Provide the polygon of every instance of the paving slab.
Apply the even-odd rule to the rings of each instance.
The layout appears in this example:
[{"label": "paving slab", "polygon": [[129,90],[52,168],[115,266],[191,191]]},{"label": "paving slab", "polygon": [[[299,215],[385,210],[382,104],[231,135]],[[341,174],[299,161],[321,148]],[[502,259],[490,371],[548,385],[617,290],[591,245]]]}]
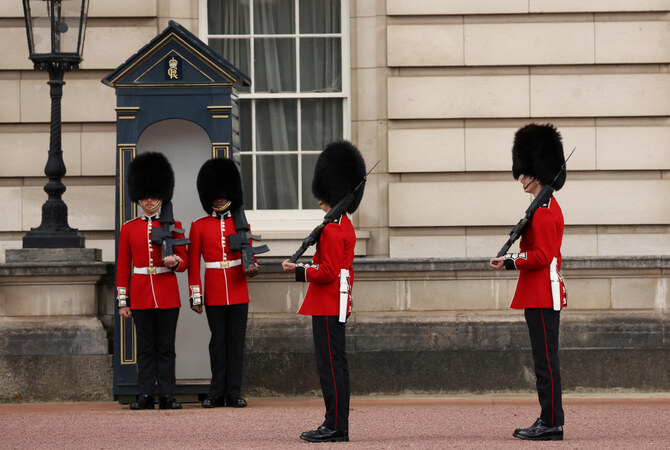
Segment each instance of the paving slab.
[{"label": "paving slab", "polygon": [[[0,448],[17,449],[116,449],[242,448],[287,449],[319,447],[350,449],[439,449],[443,448],[474,449],[530,448],[537,445],[512,438],[514,428],[529,426],[540,412],[533,395],[517,396],[508,395],[486,396],[465,395],[452,397],[354,397],[351,401],[350,426],[350,443],[310,444],[298,439],[300,432],[320,426],[324,410],[321,398],[249,398],[249,407],[240,409],[228,408],[204,409],[192,402],[179,411],[132,411],[117,403],[45,403],[0,405]],[[628,394],[589,396],[575,395],[564,397],[566,420],[564,441],[539,443],[544,448],[601,449],[649,449],[670,448],[670,395],[665,394]]]}]

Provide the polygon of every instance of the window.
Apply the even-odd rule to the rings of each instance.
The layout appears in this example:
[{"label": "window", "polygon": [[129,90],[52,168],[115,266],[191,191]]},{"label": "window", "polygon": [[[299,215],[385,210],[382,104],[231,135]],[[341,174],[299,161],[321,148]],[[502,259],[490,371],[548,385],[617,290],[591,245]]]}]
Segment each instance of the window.
[{"label": "window", "polygon": [[348,0],[201,0],[201,18],[201,33],[213,49],[250,76],[253,85],[239,93],[240,119],[240,153],[234,156],[240,161],[247,210],[312,210],[318,208],[311,191],[313,168],[319,153],[328,142],[348,137],[349,85],[348,49]]}]

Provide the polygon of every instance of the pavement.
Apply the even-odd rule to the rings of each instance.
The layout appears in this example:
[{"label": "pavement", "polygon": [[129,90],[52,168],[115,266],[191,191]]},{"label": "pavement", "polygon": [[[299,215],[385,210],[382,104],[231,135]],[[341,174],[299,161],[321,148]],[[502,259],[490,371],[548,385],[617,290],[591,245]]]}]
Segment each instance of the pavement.
[{"label": "pavement", "polygon": [[566,395],[564,400],[565,420],[565,441],[532,443],[512,438],[514,428],[530,426],[539,414],[537,399],[530,394],[449,396],[352,397],[351,401],[350,424],[350,443],[310,444],[299,439],[300,432],[318,427],[323,420],[324,408],[321,398],[248,398],[249,406],[241,409],[227,408],[204,409],[195,403],[185,404],[184,409],[176,411],[132,411],[116,402],[96,403],[0,404],[0,449],[212,449],[294,449],[333,448],[344,449],[508,449],[552,448],[589,449],[670,449],[670,393],[628,394]]}]

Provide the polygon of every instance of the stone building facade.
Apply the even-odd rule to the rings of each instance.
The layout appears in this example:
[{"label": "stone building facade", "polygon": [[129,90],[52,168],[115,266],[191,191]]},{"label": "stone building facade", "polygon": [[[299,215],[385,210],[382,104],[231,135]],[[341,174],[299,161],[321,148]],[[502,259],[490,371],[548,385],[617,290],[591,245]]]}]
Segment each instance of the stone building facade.
[{"label": "stone building facade", "polygon": [[[350,337],[353,362],[372,371],[380,360],[394,361],[406,370],[403,384],[374,384],[372,375],[359,379],[360,392],[496,390],[496,382],[460,385],[454,375],[409,385],[420,366],[430,373],[448,372],[448,367],[429,363],[436,354],[468,375],[501,359],[489,357],[500,352],[521,365],[530,363],[514,352],[526,345],[521,317],[506,310],[515,285],[515,274],[495,274],[486,268],[486,258],[496,253],[530,201],[511,177],[510,150],[515,129],[529,122],[552,122],[561,130],[567,155],[575,147],[565,187],[558,193],[566,223],[563,252],[570,299],[564,327],[572,335],[564,339],[568,374],[568,387],[627,387],[635,389],[670,389],[669,371],[642,379],[616,378],[599,384],[585,358],[596,364],[638,348],[639,363],[668,354],[670,219],[670,1],[666,0],[507,0],[458,1],[454,0],[344,0],[342,32],[345,79],[345,135],[360,147],[369,165],[381,161],[367,184],[365,198],[353,219],[359,235],[354,317]],[[87,247],[102,249],[103,261],[114,261],[116,116],[114,92],[99,81],[175,19],[207,43],[203,30],[208,10],[207,0],[91,0],[83,64],[79,71],[66,74],[63,102],[63,143],[70,225],[84,232]],[[20,1],[0,3],[0,38],[6,48],[0,70],[0,262],[6,249],[20,248],[22,235],[40,222],[49,127],[49,99],[46,73],[31,70]],[[265,273],[253,283],[250,328],[250,386],[268,384],[254,373],[280,351],[277,338],[293,336],[295,355],[309,355],[307,323],[294,316],[304,288],[290,283],[277,265],[319,221],[313,214],[296,215],[302,220],[282,221],[275,212],[248,210],[254,231],[263,234],[272,249]],[[112,310],[111,293],[100,300],[99,311],[108,317]],[[304,386],[286,388],[280,384],[269,391],[304,391]],[[528,386],[511,382],[501,389],[522,389]],[[476,354],[470,364],[457,356]],[[406,363],[410,353],[417,355],[414,363]],[[520,373],[510,362],[509,373]],[[0,316],[6,314],[0,297]]]}]

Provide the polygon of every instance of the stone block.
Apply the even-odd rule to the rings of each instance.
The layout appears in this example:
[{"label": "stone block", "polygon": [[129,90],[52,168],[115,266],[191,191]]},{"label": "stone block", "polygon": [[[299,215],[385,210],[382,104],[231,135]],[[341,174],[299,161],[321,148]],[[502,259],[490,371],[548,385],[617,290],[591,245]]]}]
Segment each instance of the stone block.
[{"label": "stone block", "polygon": [[311,326],[311,317],[295,315],[284,315],[276,316],[255,314],[251,318],[248,328],[246,342],[248,353],[255,353],[299,352],[313,352],[313,340]]},{"label": "stone block", "polygon": [[[564,188],[555,195],[562,209],[566,225],[629,225],[666,224],[670,222],[670,210],[664,206],[670,196],[670,180],[656,180],[647,180],[581,180],[573,180],[565,184]],[[597,203],[590,200],[595,198],[600,199]],[[589,192],[588,198],[584,197],[584,192]]]},{"label": "stone block", "polygon": [[[423,227],[438,226],[475,226],[498,225],[502,223],[515,224],[520,219],[519,214],[525,210],[530,203],[530,196],[519,192],[520,188],[518,184],[513,182],[481,181],[476,183],[457,181],[450,182],[389,183],[389,226]],[[414,214],[406,214],[406,205],[413,205]]]},{"label": "stone block", "polygon": [[632,2],[625,0],[563,0],[559,2],[548,0],[529,0],[529,12],[534,13],[540,13],[563,12],[567,13],[574,12],[604,12],[647,11],[660,11],[667,10],[668,6],[666,0],[639,0]]},{"label": "stone block", "polygon": [[175,20],[184,19],[198,19],[198,0],[166,0],[158,2],[158,15],[161,17],[168,17]]},{"label": "stone block", "polygon": [[385,0],[358,0],[352,3],[351,12],[355,12],[355,17],[366,17],[375,16],[382,13],[384,9]]},{"label": "stone block", "polygon": [[668,152],[667,144],[670,140],[670,126],[623,126],[617,127],[599,126],[596,130],[598,144],[597,149],[598,170],[670,170],[670,152]]},{"label": "stone block", "polygon": [[603,233],[599,233],[597,237],[598,245],[599,255],[627,255],[631,256],[644,255],[663,255],[670,254],[670,235],[666,234],[646,233],[615,234]]},{"label": "stone block", "polygon": [[[115,108],[116,100],[114,90],[102,84],[99,79],[88,79],[70,78],[66,76],[62,102],[62,122],[114,122],[116,118]],[[46,80],[26,79],[20,81],[20,88],[21,122],[43,122],[48,123],[50,119],[50,100],[49,87]],[[16,95],[20,95],[16,86]],[[12,121],[16,122],[16,115]]]},{"label": "stone block", "polygon": [[249,284],[249,291],[251,300],[250,305],[250,313],[255,313],[259,312],[268,313],[296,313],[301,305],[308,286],[306,283],[299,283],[295,282],[295,276],[291,274],[287,274],[283,276],[267,276],[262,273]]},{"label": "stone block", "polygon": [[[112,355],[45,355],[23,356],[0,356],[0,402],[6,403],[21,402],[108,401],[113,401],[112,385],[113,387]],[[48,368],[48,370],[36,370],[36,368]]]},{"label": "stone block", "polygon": [[357,116],[358,120],[376,120],[380,119],[380,112],[378,108],[379,98],[378,99],[377,69],[357,69],[357,91],[358,95],[357,104]]},{"label": "stone block", "polygon": [[374,68],[378,66],[377,61],[378,46],[377,37],[377,17],[367,17],[363,18],[359,17],[356,21],[356,33],[357,37],[356,44],[356,68]]},{"label": "stone block", "polygon": [[8,317],[33,316],[44,316],[95,315],[97,311],[96,304],[96,294],[95,283],[99,280],[99,275],[57,276],[45,276],[37,274],[30,277],[4,277],[0,286],[0,315]]},{"label": "stone block", "polygon": [[388,78],[388,118],[393,119],[430,119],[487,117],[491,118],[510,117],[528,117],[530,101],[528,85],[529,79],[527,75],[475,75],[465,76],[455,75],[453,76],[413,76]]},{"label": "stone block", "polygon": [[[68,222],[71,227],[81,230],[115,230],[113,205],[115,197],[115,186],[67,186],[67,178],[63,181],[67,188],[62,200],[68,205]],[[23,214],[23,230],[27,232],[30,228],[39,226],[41,222],[41,205],[48,199],[42,187],[23,187],[22,192]],[[110,205],[110,208],[101,208],[100,205]]]},{"label": "stone block", "polygon": [[[82,69],[106,69],[113,70],[124,62],[139,49],[156,36],[157,32],[156,26],[137,26],[135,27],[88,27],[86,31],[86,44],[84,48],[83,61],[81,65]],[[109,45],[110,42],[114,42],[114,45]]]},{"label": "stone block", "polygon": [[407,282],[407,310],[415,311],[456,310],[494,310],[498,308],[501,301],[506,304],[505,293],[498,285],[499,281],[495,280],[411,280]]},{"label": "stone block", "polygon": [[595,63],[600,64],[667,63],[670,59],[670,47],[667,43],[670,39],[670,23],[666,20],[657,21],[596,21],[595,26],[595,38],[596,42]]},{"label": "stone block", "polygon": [[568,350],[579,350],[587,348],[598,349],[611,349],[636,348],[640,350],[645,349],[656,349],[663,348],[665,335],[664,322],[652,314],[641,312],[613,313],[576,312],[571,308],[565,310],[561,322],[561,348]]},{"label": "stone block", "polygon": [[595,234],[568,234],[564,233],[561,249],[563,257],[586,256],[603,255],[609,253],[602,253],[599,243],[599,237]]},{"label": "stone block", "polygon": [[64,355],[107,355],[109,346],[106,333],[100,321],[94,317],[84,317],[82,318],[57,318],[47,320],[43,318],[34,321],[24,320],[0,320],[0,355],[9,356]]},{"label": "stone block", "polygon": [[16,80],[0,79],[0,123],[14,123],[20,121],[21,101],[19,90],[20,83],[18,79]]},{"label": "stone block", "polygon": [[115,239],[92,239],[86,238],[85,242],[85,246],[88,248],[101,250],[102,253],[101,260],[107,262],[115,262]]},{"label": "stone block", "polygon": [[[3,54],[3,63],[2,65],[4,70],[33,70],[33,63],[30,61],[25,27],[4,27],[0,29],[0,41],[4,42],[6,51]],[[0,17],[7,17],[7,16],[0,14]]]},{"label": "stone block", "polygon": [[[488,235],[471,235],[469,234],[465,236],[466,242],[466,257],[486,257],[491,258],[498,252],[509,237],[509,233],[515,224],[510,223],[509,230],[506,229],[498,234]],[[518,241],[510,248],[510,252],[518,251]]]},{"label": "stone block", "polygon": [[24,13],[21,2],[2,2],[0,5],[0,17],[15,18],[24,18]]},{"label": "stone block", "polygon": [[157,12],[156,8],[157,0],[115,0],[114,2],[98,1],[94,1],[90,2],[89,13],[89,17],[155,17]]},{"label": "stone block", "polygon": [[[177,20],[179,24],[198,37],[199,31],[199,23],[198,19],[181,18]],[[169,25],[169,21],[174,19],[168,17],[158,16],[158,30],[163,30]]]},{"label": "stone block", "polygon": [[[4,162],[0,170],[0,176],[11,177],[44,177],[44,169],[48,159],[49,141],[50,137],[49,132],[11,132],[1,134],[5,144],[0,152],[6,158],[2,158]],[[62,132],[62,141],[63,159],[68,175],[81,175],[81,151],[80,134],[76,132]]]},{"label": "stone block", "polygon": [[[452,66],[460,66],[464,64],[464,54],[463,49],[464,41],[462,24],[423,24],[419,25],[389,25],[387,29],[387,59],[389,67]],[[430,45],[425,44],[430,41]]]},{"label": "stone block", "polygon": [[363,279],[356,277],[354,282],[354,286],[352,292],[353,312],[364,312],[368,311],[373,312],[398,311],[405,309],[405,283],[401,281],[389,280],[378,281]]},{"label": "stone block", "polygon": [[[466,171],[511,171],[510,152],[513,144],[514,132],[524,124],[519,122],[518,126],[500,127],[483,127],[466,125],[465,131]],[[580,150],[570,158],[569,167],[573,170],[594,170],[596,162],[595,137],[595,126],[572,126],[563,124],[559,121],[554,122],[563,137],[563,143],[567,156],[572,149],[576,147]]]},{"label": "stone block", "polygon": [[390,236],[389,241],[390,258],[424,258],[447,257],[468,257],[466,249],[466,236],[460,235],[454,236]]},{"label": "stone block", "polygon": [[456,0],[420,0],[412,2],[408,2],[403,0],[387,0],[387,15],[456,15],[479,14],[523,14],[528,12],[528,2],[525,0],[511,0],[503,2],[496,0],[483,0],[464,2]]},{"label": "stone block", "polygon": [[388,158],[389,172],[438,172],[461,171],[465,170],[465,154],[464,150],[465,140],[462,128],[441,128],[437,129],[388,129]]},{"label": "stone block", "polygon": [[12,249],[18,249],[22,248],[22,239],[21,241],[22,236],[17,236],[16,239],[11,239],[7,238],[7,239],[0,240],[0,265],[6,261],[6,251]]},{"label": "stone block", "polygon": [[530,117],[590,117],[607,116],[611,117],[628,116],[666,116],[670,114],[670,77],[666,74],[570,74],[552,75],[530,74]]},{"label": "stone block", "polygon": [[22,218],[21,213],[22,209],[21,192],[21,187],[0,187],[0,215],[3,219],[0,222],[0,231],[16,231],[22,229]]},{"label": "stone block", "polygon": [[464,31],[464,45],[465,65],[472,66],[519,65],[585,64],[592,64],[594,60],[594,42],[593,23],[579,22],[505,23],[470,23],[466,21]]},{"label": "stone block", "polygon": [[25,248],[17,250],[8,250],[6,253],[6,262],[11,263],[55,263],[53,262],[66,263],[74,262],[76,263],[101,261],[101,252],[99,249],[89,248]]},{"label": "stone block", "polygon": [[659,306],[656,298],[660,298],[663,294],[658,292],[658,278],[651,276],[648,278],[615,278],[611,280],[611,305],[612,309],[652,309]]},{"label": "stone block", "polygon": [[564,276],[568,294],[568,306],[570,310],[574,309],[599,310],[607,310],[611,308],[610,300],[611,292],[609,279],[589,279],[572,278],[567,274],[564,269]]},{"label": "stone block", "polygon": [[596,150],[597,138],[597,129],[590,120],[586,126],[571,126],[562,124],[560,120],[552,121],[561,134],[562,138],[565,155],[567,157],[573,149],[576,149],[568,163],[568,170],[596,170],[597,161],[598,162]]},{"label": "stone block", "polygon": [[511,171],[510,154],[514,138],[514,134],[519,127],[482,128],[476,127],[468,127],[466,123],[465,134],[465,171]]},{"label": "stone block", "polygon": [[102,131],[98,132],[90,131],[83,131],[81,134],[81,171],[83,176],[116,176],[116,133],[113,131]]}]

